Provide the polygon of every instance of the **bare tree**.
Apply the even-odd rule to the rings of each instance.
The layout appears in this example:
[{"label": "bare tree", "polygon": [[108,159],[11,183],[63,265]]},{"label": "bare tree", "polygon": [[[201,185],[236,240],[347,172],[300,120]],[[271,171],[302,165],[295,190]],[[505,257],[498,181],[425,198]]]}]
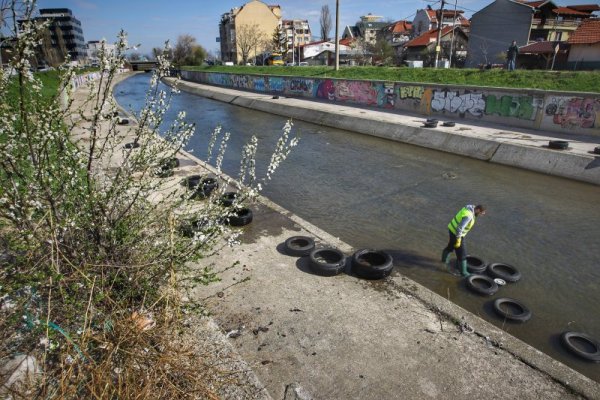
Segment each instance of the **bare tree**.
[{"label": "bare tree", "polygon": [[320,21],[320,25],[321,39],[325,41],[329,41],[329,34],[331,30],[332,24],[332,19],[330,11],[328,5],[323,5],[321,9]]},{"label": "bare tree", "polygon": [[245,24],[237,27],[236,30],[236,43],[237,49],[242,59],[243,64],[247,64],[251,52],[255,53],[259,50],[261,50],[265,41],[269,39],[260,28],[258,24]]},{"label": "bare tree", "polygon": [[175,45],[173,49],[173,62],[178,65],[181,65],[187,57],[191,55],[196,45],[196,38],[191,35],[187,34],[183,34],[178,37]]}]

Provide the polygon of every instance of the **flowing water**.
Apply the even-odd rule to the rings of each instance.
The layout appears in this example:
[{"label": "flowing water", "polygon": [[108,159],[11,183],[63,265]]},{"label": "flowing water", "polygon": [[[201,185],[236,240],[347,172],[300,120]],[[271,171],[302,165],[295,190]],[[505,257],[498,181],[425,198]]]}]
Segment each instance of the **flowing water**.
[{"label": "flowing water", "polygon": [[[365,247],[388,250],[394,256],[397,272],[414,280],[595,380],[600,382],[600,365],[577,359],[561,346],[558,335],[566,330],[584,332],[600,340],[600,187],[544,175],[304,122],[294,121],[294,131],[301,136],[300,142],[264,189],[264,195],[308,221],[357,248]],[[182,92],[175,98],[169,116],[170,120],[181,110],[187,111],[187,120],[197,124],[196,133],[188,146],[198,158],[205,159],[210,133],[219,123],[231,136],[223,166],[224,171],[232,176],[237,176],[242,145],[254,134],[259,138],[258,173],[264,175],[272,150],[285,122],[285,118],[214,101]],[[468,252],[490,262],[501,262],[517,266],[523,275],[522,281],[502,287],[493,298],[483,298],[469,291],[462,280],[447,273],[439,259],[448,239],[447,224],[459,209],[469,203],[482,203],[488,207],[487,215],[479,219],[465,241]],[[118,85],[115,91],[118,102],[127,109],[138,110],[143,104],[150,74],[133,76]],[[513,297],[525,303],[533,312],[533,319],[523,324],[506,323],[494,313],[490,303],[497,297]]]}]

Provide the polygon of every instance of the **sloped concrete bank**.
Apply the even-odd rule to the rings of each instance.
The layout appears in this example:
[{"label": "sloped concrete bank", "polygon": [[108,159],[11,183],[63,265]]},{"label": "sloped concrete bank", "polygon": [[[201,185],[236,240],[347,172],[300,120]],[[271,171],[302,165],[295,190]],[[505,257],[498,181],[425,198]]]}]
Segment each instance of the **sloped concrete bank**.
[{"label": "sloped concrete bank", "polygon": [[[525,169],[556,176],[600,185],[600,156],[593,154],[594,148],[600,145],[600,138],[592,136],[571,135],[569,149],[562,151],[548,149],[548,140],[564,140],[558,135],[553,137],[541,135],[537,132],[494,125],[485,125],[467,124],[463,121],[457,122],[455,127],[439,127],[435,129],[422,127],[423,118],[412,115],[401,115],[335,104],[310,101],[294,98],[280,97],[276,99],[269,95],[253,93],[183,81],[178,81],[179,89],[208,98],[244,107],[327,126],[357,132],[491,162]],[[166,78],[166,84],[173,84],[174,78]]]}]

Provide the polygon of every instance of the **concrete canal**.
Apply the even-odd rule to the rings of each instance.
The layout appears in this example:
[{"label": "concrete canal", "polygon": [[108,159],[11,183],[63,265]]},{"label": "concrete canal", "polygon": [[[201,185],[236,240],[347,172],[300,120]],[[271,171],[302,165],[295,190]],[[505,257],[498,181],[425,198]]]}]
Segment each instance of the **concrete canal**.
[{"label": "concrete canal", "polygon": [[[559,334],[567,330],[583,332],[600,339],[600,319],[597,312],[600,301],[600,189],[596,186],[571,181],[344,131],[296,121],[293,128],[301,137],[300,143],[266,186],[263,195],[356,248],[367,247],[389,250],[397,266],[394,272],[405,275],[595,380],[600,382],[600,364],[591,364],[571,356],[559,343]],[[181,110],[186,110],[188,121],[196,123],[196,133],[188,146],[198,158],[205,159],[210,133],[219,123],[231,136],[223,166],[224,172],[237,177],[241,147],[254,133],[259,139],[258,170],[264,173],[272,150],[285,122],[284,118],[182,93],[174,98],[169,120]],[[523,275],[522,281],[502,287],[493,298],[483,298],[469,291],[462,280],[447,273],[438,258],[447,241],[447,224],[456,211],[469,202],[486,204],[488,214],[480,219],[466,241],[468,252],[490,262],[508,263],[518,267]],[[150,75],[135,75],[116,86],[115,93],[120,106],[137,111],[143,105]],[[533,318],[525,324],[506,323],[494,313],[490,303],[497,297],[513,297],[525,303],[533,312]]]}]

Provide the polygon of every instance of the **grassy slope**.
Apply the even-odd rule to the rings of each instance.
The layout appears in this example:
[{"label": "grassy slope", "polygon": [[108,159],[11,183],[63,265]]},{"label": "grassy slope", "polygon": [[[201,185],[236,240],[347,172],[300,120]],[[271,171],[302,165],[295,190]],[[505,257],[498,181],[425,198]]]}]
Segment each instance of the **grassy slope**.
[{"label": "grassy slope", "polygon": [[498,87],[590,92],[600,93],[600,71],[543,71],[521,70],[510,72],[503,70],[449,69],[438,69],[424,68],[420,69],[389,67],[344,67],[336,72],[330,67],[283,67],[271,66],[265,67],[237,66],[203,66],[201,67],[185,67],[184,69],[200,70],[210,72],[224,72],[254,74],[287,75],[311,77],[323,77],[357,79],[427,83],[486,86]]}]

